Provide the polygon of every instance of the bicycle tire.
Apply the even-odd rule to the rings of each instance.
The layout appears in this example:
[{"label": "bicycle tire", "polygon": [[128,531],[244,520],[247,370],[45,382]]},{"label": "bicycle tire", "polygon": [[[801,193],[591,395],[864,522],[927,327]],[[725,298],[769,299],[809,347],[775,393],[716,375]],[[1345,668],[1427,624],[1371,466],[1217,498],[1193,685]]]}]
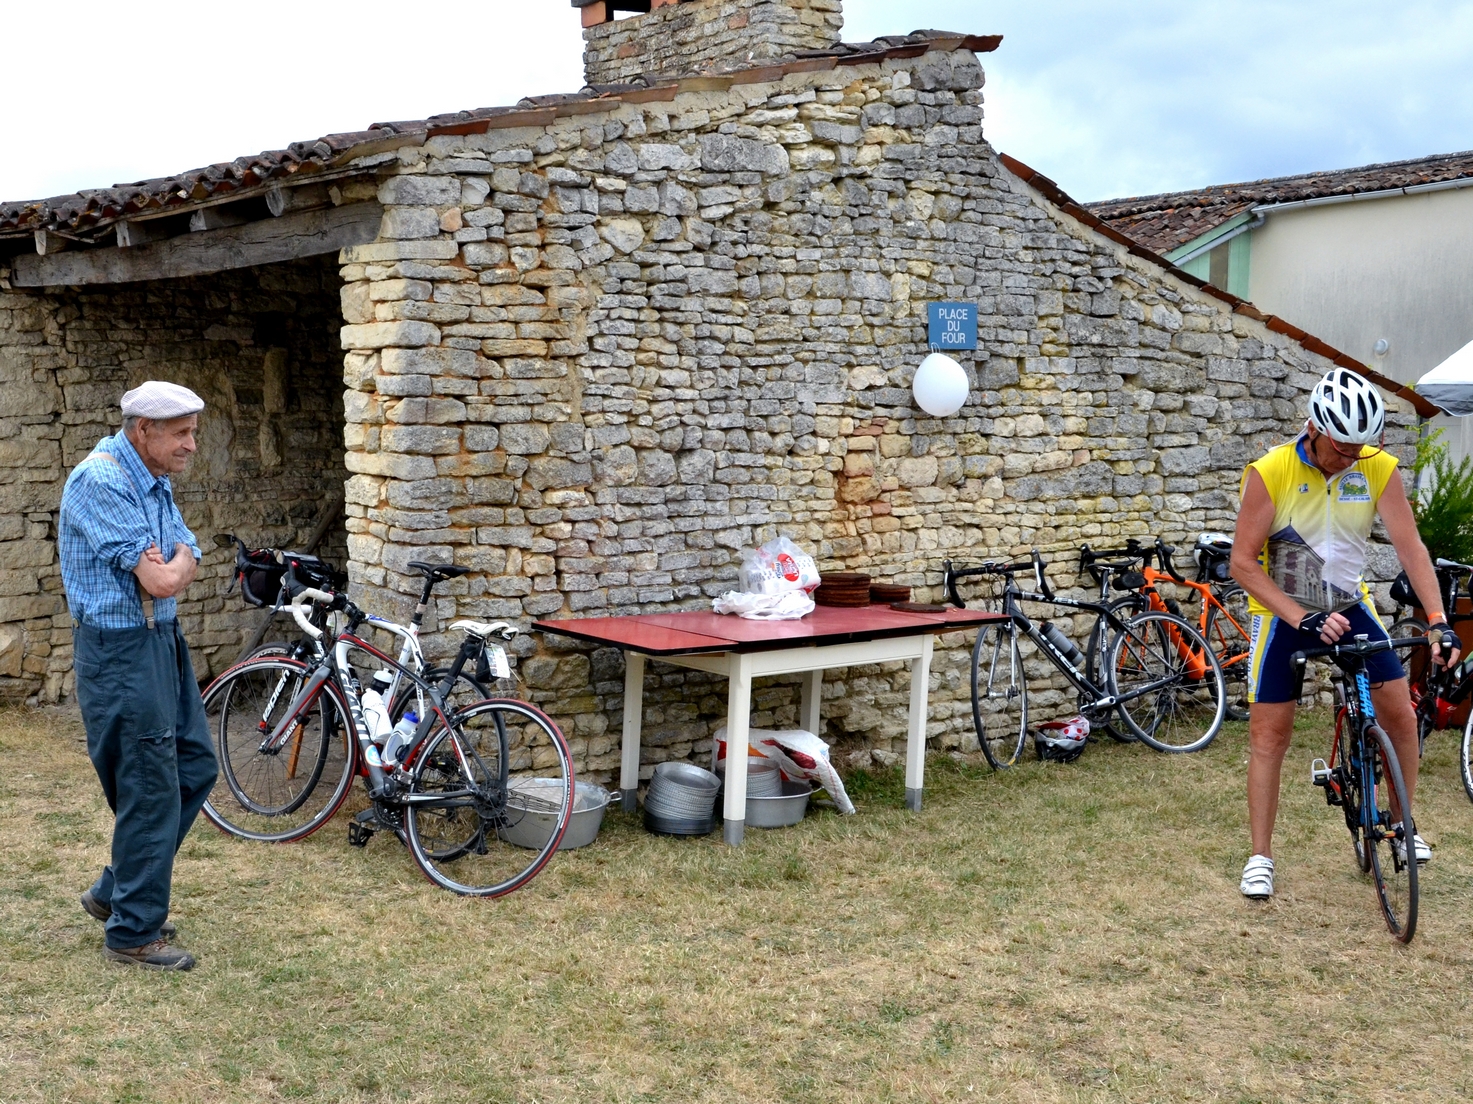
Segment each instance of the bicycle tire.
[{"label": "bicycle tire", "polygon": [[1460,749],[1460,772],[1465,793],[1473,803],[1473,712],[1470,712],[1469,718],[1465,726]]},{"label": "bicycle tire", "polygon": [[[1419,871],[1413,844],[1415,825],[1397,756],[1389,737],[1379,725],[1373,724],[1367,728],[1368,748],[1376,781],[1375,830],[1369,840],[1370,863],[1379,905],[1388,928],[1398,941],[1408,944],[1415,934],[1419,900]],[[1401,827],[1402,855],[1398,858],[1390,827],[1399,820]]]},{"label": "bicycle tire", "polygon": [[[1089,636],[1086,648],[1086,674],[1091,683],[1105,691],[1109,688],[1104,662],[1108,648],[1108,619],[1099,616]],[[1102,717],[1097,717],[1092,724],[1091,732],[1100,731],[1120,743],[1137,743],[1137,738],[1124,722],[1116,723],[1111,720],[1117,711],[1111,709]],[[1127,621],[1145,611],[1148,606],[1146,599],[1138,593],[1130,593],[1122,596],[1109,603],[1107,609],[1122,621]],[[1089,706],[1085,694],[1080,694],[1081,712]]]},{"label": "bicycle tire", "polygon": [[1228,616],[1216,605],[1209,606],[1205,635],[1221,665],[1228,691],[1227,718],[1236,721],[1246,721],[1249,716],[1247,696],[1251,641],[1246,634],[1251,630],[1246,591],[1236,587],[1215,595]]},{"label": "bicycle tire", "polygon": [[971,672],[973,720],[980,745],[989,764],[995,770],[1006,770],[1017,764],[1026,745],[1027,731],[1027,683],[1018,629],[1011,620],[985,626],[979,631],[974,645]]},{"label": "bicycle tire", "polygon": [[[492,697],[488,688],[471,676],[461,672],[452,686],[447,706],[454,710]],[[397,723],[404,711],[415,698],[418,685],[406,678],[402,682],[399,690],[390,706],[390,722]],[[438,687],[448,672],[448,668],[440,667],[426,668],[420,677],[426,682]]]},{"label": "bicycle tire", "polygon": [[1109,673],[1110,693],[1122,699],[1116,711],[1142,743],[1162,752],[1189,753],[1207,747],[1219,732],[1226,714],[1226,693],[1220,662],[1199,632],[1184,620],[1170,614],[1152,610],[1133,619],[1111,640]]},{"label": "bicycle tire", "polygon": [[1371,872],[1371,858],[1360,831],[1363,796],[1360,773],[1349,766],[1345,728],[1348,712],[1342,708],[1336,713],[1335,736],[1332,751],[1332,761],[1340,786],[1342,814],[1352,839],[1353,851],[1357,866],[1364,875]]},{"label": "bicycle tire", "polygon": [[414,756],[403,821],[411,854],[430,882],[462,896],[498,897],[520,888],[541,871],[560,845],[573,811],[574,774],[570,751],[558,727],[536,707],[515,699],[486,699],[454,713],[450,729],[440,724]]},{"label": "bicycle tire", "polygon": [[[1428,649],[1412,648],[1399,654],[1408,682],[1408,687],[1417,723],[1420,756],[1424,749],[1426,739],[1436,728],[1436,692],[1429,684],[1431,661]],[[1406,617],[1395,621],[1388,630],[1389,636],[1394,639],[1410,636],[1425,636],[1428,626],[1418,618]]]},{"label": "bicycle tire", "polygon": [[357,771],[357,745],[350,713],[332,685],[324,686],[307,710],[304,719],[280,747],[266,748],[262,737],[280,723],[297,691],[310,673],[308,666],[286,658],[269,656],[240,663],[228,669],[207,688],[202,699],[220,769],[216,785],[201,811],[218,829],[240,838],[265,842],[289,842],[305,838],[330,820],[344,801]]}]

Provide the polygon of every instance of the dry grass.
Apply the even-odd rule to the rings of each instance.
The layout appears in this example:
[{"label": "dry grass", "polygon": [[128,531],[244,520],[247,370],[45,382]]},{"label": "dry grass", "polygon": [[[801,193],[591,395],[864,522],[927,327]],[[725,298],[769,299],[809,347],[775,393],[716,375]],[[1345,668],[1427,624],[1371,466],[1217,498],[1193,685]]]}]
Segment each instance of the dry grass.
[{"label": "dry grass", "polygon": [[932,763],[926,812],[905,814],[899,777],[853,778],[860,816],[813,815],[797,830],[750,834],[748,847],[650,838],[627,816],[612,815],[596,846],[562,856],[526,890],[500,902],[461,901],[428,886],[392,839],[350,850],[340,820],[306,843],[276,848],[230,841],[201,823],[186,843],[176,872],[175,920],[202,965],[190,975],[165,975],[104,964],[100,929],[75,903],[107,852],[110,820],[71,723],[35,714],[0,714],[0,940],[0,1099],[7,1101],[339,1101],[1436,1100],[1468,1097],[1473,1085],[1467,1056],[1473,856],[1449,735],[1429,749],[1418,818],[1438,849],[1424,883],[1422,930],[1410,949],[1389,940],[1337,817],[1307,783],[1307,762],[1322,741],[1312,727],[1292,751],[1280,839],[1280,898],[1268,906],[1247,905],[1235,891],[1246,844],[1241,792],[1244,734],[1236,728],[1200,756],[1164,757],[1137,747],[1098,746],[1070,767],[1032,765],[1001,778],[969,765]]}]

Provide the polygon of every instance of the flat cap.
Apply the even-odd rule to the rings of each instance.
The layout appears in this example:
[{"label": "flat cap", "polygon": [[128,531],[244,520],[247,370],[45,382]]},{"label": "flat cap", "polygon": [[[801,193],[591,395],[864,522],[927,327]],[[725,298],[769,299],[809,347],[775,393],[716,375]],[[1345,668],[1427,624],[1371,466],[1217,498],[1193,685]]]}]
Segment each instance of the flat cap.
[{"label": "flat cap", "polygon": [[197,394],[185,387],[170,382],[150,380],[125,393],[121,399],[122,415],[164,420],[195,414],[204,408],[205,403]]}]

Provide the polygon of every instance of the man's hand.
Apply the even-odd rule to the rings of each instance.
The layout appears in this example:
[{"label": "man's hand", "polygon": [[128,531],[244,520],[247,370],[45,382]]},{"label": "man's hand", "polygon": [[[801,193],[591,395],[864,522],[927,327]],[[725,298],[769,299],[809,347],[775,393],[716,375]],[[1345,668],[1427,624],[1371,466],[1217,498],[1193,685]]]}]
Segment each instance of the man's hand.
[{"label": "man's hand", "polygon": [[1428,634],[1434,665],[1451,668],[1456,665],[1461,654],[1463,645],[1459,637],[1446,622],[1433,622],[1429,627]]},{"label": "man's hand", "polygon": [[154,598],[166,598],[178,596],[194,579],[197,572],[197,564],[188,546],[178,543],[170,560],[165,560],[161,551],[156,545],[152,545],[142,554],[134,571],[145,591]]},{"label": "man's hand", "polygon": [[1350,622],[1343,614],[1318,611],[1304,615],[1298,626],[1300,630],[1316,634],[1326,645],[1336,644],[1350,628]]}]

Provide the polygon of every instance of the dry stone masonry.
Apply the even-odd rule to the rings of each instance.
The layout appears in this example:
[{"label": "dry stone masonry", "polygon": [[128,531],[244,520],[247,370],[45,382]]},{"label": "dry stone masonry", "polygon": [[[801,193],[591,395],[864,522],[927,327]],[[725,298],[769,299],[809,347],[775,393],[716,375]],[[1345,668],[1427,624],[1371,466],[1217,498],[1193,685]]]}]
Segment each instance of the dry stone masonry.
[{"label": "dry stone masonry", "polygon": [[[425,645],[443,653],[453,617],[512,620],[702,607],[735,582],[741,550],[783,532],[814,552],[825,570],[863,570],[937,599],[941,561],[1041,550],[1060,559],[1052,582],[1068,590],[1078,544],[1231,527],[1241,465],[1300,425],[1305,393],[1330,362],[1139,249],[1132,250],[998,157],[983,137],[983,68],[959,36],[915,35],[897,49],[768,61],[833,44],[840,13],[830,0],[699,0],[588,28],[590,81],[597,85],[647,71],[734,70],[632,87],[382,141],[347,167],[384,207],[378,240],[342,251],[337,277],[314,261],[96,291],[0,292],[1,463],[13,472],[0,525],[0,689],[53,701],[67,690],[69,630],[59,601],[52,541],[62,473],[100,433],[124,385],[153,372],[201,388],[210,404],[203,461],[180,497],[199,531],[255,531],[261,541],[299,539],[329,491],[345,488],[345,553],[358,597],[370,610],[404,615],[417,588],[406,561],[438,556],[476,569],[438,588]],[[548,708],[571,738],[579,771],[604,781],[616,770],[623,658],[530,633],[517,641],[520,690]],[[891,761],[904,732],[909,673],[894,663],[831,673],[825,685],[825,736],[862,760]],[[705,755],[725,709],[724,684],[651,663],[643,743],[649,760]],[[976,303],[979,348],[959,355],[974,388],[956,417],[933,419],[914,408],[910,380],[927,347],[927,303]],[[966,678],[970,639],[943,636],[932,669],[930,738],[937,749],[974,748]],[[242,635],[219,558],[184,611],[190,635],[222,655]],[[754,725],[795,724],[797,689],[777,679],[754,690]],[[341,340],[341,384],[329,384],[327,341]],[[1037,699],[1041,710],[1072,706],[1057,686]],[[1410,440],[1400,414],[1393,444]]]}]

